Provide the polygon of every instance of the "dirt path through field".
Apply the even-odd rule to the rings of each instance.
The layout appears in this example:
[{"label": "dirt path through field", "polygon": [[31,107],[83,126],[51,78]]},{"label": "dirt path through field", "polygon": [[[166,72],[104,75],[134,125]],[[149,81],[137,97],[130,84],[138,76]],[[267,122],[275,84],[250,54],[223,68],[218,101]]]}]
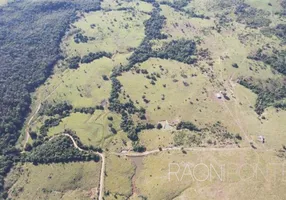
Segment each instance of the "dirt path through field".
[{"label": "dirt path through field", "polygon": [[[96,152],[90,151],[93,153],[100,156],[102,164],[101,169],[100,176],[99,193],[99,200],[102,200],[103,199],[104,187],[104,183],[105,167],[105,157],[103,153]],[[68,137],[72,140],[74,147],[80,151],[86,152],[90,152],[89,151],[84,150],[78,146],[76,142],[72,136],[66,133],[63,133],[63,134],[52,137],[50,140],[54,139],[55,137],[63,135]]]},{"label": "dirt path through field", "polygon": [[27,144],[30,137],[29,129],[32,122],[35,116],[37,115],[41,108],[43,102],[47,100],[57,89],[61,84],[61,82],[54,90],[53,89],[51,93],[42,100],[40,101],[38,106],[36,110],[33,115],[32,115],[28,121],[28,122],[25,129],[25,133],[24,146],[23,144],[25,150]]}]

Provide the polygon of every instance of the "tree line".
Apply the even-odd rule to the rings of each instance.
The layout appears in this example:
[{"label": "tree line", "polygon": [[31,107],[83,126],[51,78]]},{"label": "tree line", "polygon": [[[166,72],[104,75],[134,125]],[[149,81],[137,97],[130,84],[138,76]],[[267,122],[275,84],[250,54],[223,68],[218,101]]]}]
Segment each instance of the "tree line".
[{"label": "tree line", "polygon": [[[58,1],[54,1],[50,0],[46,1],[29,2],[25,0],[23,1],[14,1],[0,8],[0,58],[1,62],[0,71],[0,146],[1,149],[0,154],[6,161],[2,163],[5,167],[5,174],[11,166],[15,161],[11,155],[8,155],[7,150],[13,148],[19,136],[25,117],[29,111],[29,107],[31,103],[30,92],[33,92],[35,88],[42,84],[51,73],[54,65],[58,60],[63,58],[60,48],[60,43],[62,38],[72,22],[77,19],[76,12],[80,10],[86,12],[100,9],[100,0]],[[0,192],[5,196],[2,185],[0,187]],[[0,176],[0,183],[3,179]]]},{"label": "tree line", "polygon": [[80,63],[90,63],[95,60],[104,57],[111,58],[113,54],[109,53],[102,51],[101,51],[99,52],[94,53],[90,52],[90,53],[86,55],[81,58],[80,56],[75,56],[68,59],[67,58],[68,67],[71,69],[76,69],[78,68]]},{"label": "tree line", "polygon": [[79,161],[89,161],[93,160],[95,161],[99,161],[99,156],[95,154],[81,151],[75,148],[71,139],[65,136],[58,136],[53,139],[49,141],[45,142],[45,143],[36,147],[25,155],[22,159],[25,162],[31,162],[36,165],[39,164],[60,163],[59,162],[63,163]]}]

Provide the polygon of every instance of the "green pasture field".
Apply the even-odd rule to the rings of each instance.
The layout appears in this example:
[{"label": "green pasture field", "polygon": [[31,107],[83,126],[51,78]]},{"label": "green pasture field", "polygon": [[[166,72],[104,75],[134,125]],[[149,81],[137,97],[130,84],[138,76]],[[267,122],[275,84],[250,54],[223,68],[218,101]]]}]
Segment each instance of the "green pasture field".
[{"label": "green pasture field", "polygon": [[77,113],[73,113],[68,117],[63,119],[61,123],[58,126],[50,128],[49,131],[48,136],[52,136],[56,134],[60,133],[64,131],[64,129],[70,129],[75,131],[83,144],[88,145],[92,145],[96,147],[104,144],[104,140],[108,137],[113,135],[109,129],[108,124],[111,123],[107,118],[109,116],[113,116],[113,121],[112,123],[114,128],[118,131],[121,129],[119,125],[120,121],[120,117],[114,114],[101,111],[96,111],[93,115]]},{"label": "green pasture field", "polygon": [[139,136],[140,140],[140,143],[145,146],[147,150],[152,150],[157,149],[160,147],[164,148],[166,147],[173,146],[173,142],[174,132],[173,134],[171,130],[160,130],[154,129],[156,130],[148,130],[141,132]]},{"label": "green pasture field", "polygon": [[[139,105],[147,109],[147,119],[151,122],[156,123],[163,120],[175,121],[176,120],[185,119],[181,116],[188,114],[181,111],[185,110],[189,110],[191,106],[190,101],[196,98],[200,92],[207,81],[206,77],[202,75],[198,69],[185,64],[174,61],[152,58],[141,64],[139,68],[142,69],[147,69],[150,74],[154,72],[160,74],[161,78],[157,78],[155,85],[150,84],[151,80],[146,78],[146,75],[142,74],[136,74],[136,72],[128,72],[123,74],[118,80],[122,83],[124,89],[133,101],[138,101]],[[143,95],[150,101],[147,105],[143,100]],[[197,74],[198,76],[191,78],[192,74]],[[188,82],[189,86],[184,85],[184,81]],[[162,100],[164,94],[166,100]],[[182,75],[188,77],[183,79]],[[163,71],[159,68],[162,66]],[[166,87],[162,86],[166,83]],[[174,82],[175,79],[179,81]]]},{"label": "green pasture field", "polygon": [[105,187],[105,198],[108,199],[117,199],[114,197],[116,197],[120,199],[125,199],[131,196],[132,194],[132,178],[135,172],[135,169],[134,164],[132,164],[131,160],[125,157],[120,157],[113,155],[109,155],[105,161],[109,164],[106,166]]},{"label": "green pasture field", "polygon": [[[156,150],[160,147],[174,147],[178,134],[194,135],[200,133],[183,130],[176,130],[176,125],[181,121],[189,121],[202,129],[211,127],[218,122],[232,134],[239,134],[243,139],[237,144],[230,143],[215,145],[206,144],[208,140],[215,140],[214,136],[207,130],[201,145],[193,145],[184,140],[180,146],[196,150],[184,152],[180,150],[161,152],[144,157],[142,166],[136,172],[134,159],[113,155],[124,151],[132,150],[132,142],[120,128],[121,116],[108,111],[108,102],[103,111],[96,110],[94,114],[71,113],[68,117],[63,118],[59,125],[49,129],[48,136],[53,136],[67,128],[74,130],[83,144],[102,148],[106,158],[106,164],[104,194],[105,199],[172,199],[176,200],[185,199],[285,199],[285,177],[279,175],[273,180],[271,176],[266,180],[259,170],[256,179],[238,177],[235,166],[244,166],[243,176],[249,177],[252,172],[248,165],[258,165],[264,173],[268,166],[270,172],[275,171],[277,166],[269,166],[268,163],[276,163],[280,166],[285,161],[275,156],[286,140],[286,111],[268,107],[260,117],[255,111],[257,95],[237,82],[242,78],[251,78],[266,81],[270,79],[283,79],[282,75],[263,62],[248,59],[249,55],[254,53],[260,48],[279,51],[286,48],[276,36],[267,36],[261,32],[263,28],[249,28],[245,23],[239,22],[230,1],[218,0],[193,0],[180,11],[166,5],[160,5],[160,14],[165,16],[166,20],[161,32],[168,35],[167,39],[151,41],[153,49],[159,50],[164,44],[173,40],[187,39],[196,41],[198,62],[190,65],[173,60],[150,58],[142,63],[137,63],[129,72],[123,72],[121,76],[116,77],[122,85],[119,99],[122,104],[132,100],[137,108],[146,108],[146,120],[140,120],[136,118],[136,122],[157,124],[168,121],[169,126],[165,129],[142,130],[139,134],[139,144],[143,145],[147,151]],[[79,20],[73,23],[62,44],[62,49],[67,58],[86,55],[90,52],[106,51],[113,54],[111,58],[102,58],[87,64],[80,64],[79,69],[68,69],[66,61],[62,61],[57,64],[53,74],[33,95],[32,110],[36,110],[39,104],[55,104],[68,101],[74,108],[91,107],[107,103],[111,92],[111,80],[104,81],[102,75],[110,76],[113,68],[127,65],[129,58],[145,37],[144,21],[148,19],[153,7],[151,3],[137,0],[127,1],[104,0],[101,5],[104,10],[80,14]],[[99,167],[94,163],[32,166],[28,164],[13,171],[7,179],[7,184],[12,186],[8,194],[13,198],[26,199],[31,197],[55,199],[64,198],[79,199],[96,195]],[[169,163],[183,165],[187,163],[213,165],[218,169],[224,164],[230,165],[227,179],[220,181],[217,176],[213,180],[201,181],[190,181],[190,175],[183,180],[168,179]],[[265,0],[244,0],[248,4],[269,14],[270,23],[268,28],[273,28],[284,20],[273,12],[278,12],[282,9],[278,1]],[[38,132],[47,117],[36,115],[31,126],[31,130]],[[85,43],[75,43],[74,38],[78,32],[90,39]],[[210,18],[191,17],[183,10],[202,14]],[[110,122],[117,131],[117,134],[112,134],[109,129]],[[52,172],[63,179],[47,178]],[[72,185],[70,180],[75,179],[80,176],[81,180]],[[259,136],[265,136],[265,144],[258,140]],[[203,168],[197,175],[202,178],[205,174]],[[13,176],[19,175],[19,180],[13,183]],[[148,76],[156,76],[156,81],[152,82]],[[217,98],[220,93],[225,93],[226,97]],[[107,116],[113,116],[113,121],[108,120]],[[149,74],[144,74],[141,70],[147,70]],[[189,171],[180,171],[180,175]],[[204,50],[208,55],[202,55]],[[46,192],[52,190],[58,192]]]},{"label": "green pasture field", "polygon": [[9,191],[9,198],[14,199],[77,199],[77,200],[93,198],[97,198],[97,190],[99,182],[100,163],[90,162],[83,163],[79,162],[80,163],[58,164],[42,165],[36,166],[29,164],[25,164],[21,166],[16,166],[11,172],[6,179],[6,187],[11,187]]},{"label": "green pasture field", "polygon": [[[137,47],[140,44],[144,37],[144,27],[143,22],[150,17],[149,15],[137,10],[126,11],[122,10],[115,10],[113,11],[107,11],[95,12],[86,14],[78,21],[74,23],[74,31],[82,33],[83,35],[95,39],[90,39],[85,43],[75,43],[74,39],[74,35],[68,36],[63,46],[67,55],[78,55],[82,56],[92,52],[104,51],[112,53],[118,53],[125,54],[130,52],[130,49]],[[94,28],[91,27],[93,24]]]},{"label": "green pasture field", "polygon": [[284,187],[285,189],[285,175],[283,178],[283,160],[278,159],[273,152],[256,152],[250,149],[232,150],[227,148],[221,151],[208,151],[207,149],[199,151],[192,151],[185,154],[179,151],[175,152],[167,152],[159,153],[155,155],[149,156],[143,160],[143,167],[136,179],[136,184],[141,195],[150,199],[176,199],[176,200],[188,198],[203,199],[219,199],[223,198],[230,199],[281,199],[285,198]]},{"label": "green pasture field", "polygon": [[69,103],[75,107],[91,107],[96,105],[100,105],[102,101],[106,100],[109,96],[111,88],[111,82],[103,80],[102,75],[109,75],[111,72],[113,64],[112,60],[105,57],[88,64],[81,64],[77,70],[67,69],[62,73],[56,74],[48,80],[46,84],[37,92],[37,98],[41,100],[46,99],[47,103],[59,103],[65,101]]}]

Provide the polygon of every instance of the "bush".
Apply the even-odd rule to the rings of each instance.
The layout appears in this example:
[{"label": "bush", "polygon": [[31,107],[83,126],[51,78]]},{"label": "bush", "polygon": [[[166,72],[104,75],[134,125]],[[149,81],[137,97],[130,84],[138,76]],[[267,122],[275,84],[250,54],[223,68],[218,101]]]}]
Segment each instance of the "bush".
[{"label": "bush", "polygon": [[67,60],[69,68],[72,69],[76,69],[80,66],[79,65],[81,58],[78,56],[74,56],[76,57],[73,57]]},{"label": "bush", "polygon": [[185,122],[183,121],[179,123],[176,128],[177,130],[186,129],[190,130],[191,131],[200,131],[200,129],[199,129],[191,122]]},{"label": "bush", "polygon": [[138,142],[134,142],[136,143],[133,143],[133,151],[138,152],[145,152],[146,151],[146,147],[142,145],[138,144]]},{"label": "bush", "polygon": [[237,68],[239,67],[237,63],[233,63],[232,66],[232,67]]},{"label": "bush", "polygon": [[70,104],[66,102],[57,104],[53,105],[50,105],[50,104],[42,111],[39,113],[42,115],[52,116],[59,115],[63,117],[68,116],[66,115],[70,115],[69,114],[73,108],[74,107]]},{"label": "bush", "polygon": [[77,33],[74,37],[74,42],[77,43],[87,43],[88,41],[88,37],[83,35],[82,33]]},{"label": "bush", "polygon": [[163,128],[161,123],[158,123],[157,125],[157,129],[162,129]]},{"label": "bush", "polygon": [[283,80],[275,79],[269,79],[265,81],[263,80],[242,79],[238,82],[245,87],[251,90],[258,95],[258,97],[256,101],[255,108],[256,113],[260,115],[264,112],[265,108],[266,108],[270,106],[274,106],[278,108],[285,109],[285,104],[279,102],[285,98],[286,98],[286,87]]},{"label": "bush", "polygon": [[112,56],[112,54],[110,53],[104,52],[100,51],[102,52],[90,53],[87,55],[83,56],[82,60],[81,58],[81,63],[89,63],[95,60],[100,58],[105,57],[111,58]]}]

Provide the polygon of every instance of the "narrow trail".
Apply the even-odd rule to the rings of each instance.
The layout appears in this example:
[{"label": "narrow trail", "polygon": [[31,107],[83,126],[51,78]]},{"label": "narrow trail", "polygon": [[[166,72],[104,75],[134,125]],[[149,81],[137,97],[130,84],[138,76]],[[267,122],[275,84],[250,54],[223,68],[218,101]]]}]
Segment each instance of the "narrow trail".
[{"label": "narrow trail", "polygon": [[29,131],[30,125],[35,116],[36,116],[41,108],[42,104],[40,103],[37,108],[33,115],[31,116],[27,124],[25,131],[24,147],[25,150],[28,141],[30,137]]},{"label": "narrow trail", "polygon": [[35,116],[37,115],[41,108],[42,107],[42,103],[48,99],[56,90],[61,84],[59,84],[55,89],[51,91],[49,95],[44,98],[44,99],[40,101],[38,106],[36,110],[33,114],[28,121],[28,122],[25,129],[25,133],[24,146],[23,144],[25,150],[27,144],[30,137],[29,129],[32,122]]},{"label": "narrow trail", "polygon": [[[244,135],[245,138],[248,142],[250,146],[254,146],[253,145],[256,147],[258,146],[256,142],[254,140],[250,139],[248,133],[247,133],[242,125],[240,118],[235,115],[228,106],[226,102],[223,99],[223,105],[234,121],[238,127]],[[220,70],[221,81],[224,82],[223,72],[223,70],[221,64],[221,57],[218,57]],[[260,155],[257,152],[257,151],[252,148],[252,149],[255,153],[257,157],[257,163],[258,163],[262,160]],[[224,84],[226,83],[223,83],[223,85],[224,87],[229,89],[233,92],[234,90],[234,88],[232,84],[230,84],[230,88],[227,87],[227,85],[225,86]],[[238,104],[239,99],[234,99],[235,103]],[[227,51],[222,54],[228,53]],[[229,81],[231,82],[232,77]]]}]

